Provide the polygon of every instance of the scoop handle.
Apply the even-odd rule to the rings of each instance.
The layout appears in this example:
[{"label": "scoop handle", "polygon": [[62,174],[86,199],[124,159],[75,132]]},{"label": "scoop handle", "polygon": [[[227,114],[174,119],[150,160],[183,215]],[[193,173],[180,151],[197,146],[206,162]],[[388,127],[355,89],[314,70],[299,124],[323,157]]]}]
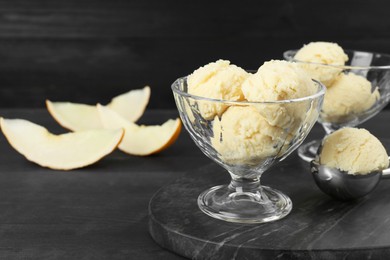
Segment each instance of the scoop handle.
[{"label": "scoop handle", "polygon": [[[382,178],[388,179],[389,177],[390,179],[390,168],[386,168],[388,169],[384,169],[382,172]],[[390,161],[390,156],[389,159]]]}]

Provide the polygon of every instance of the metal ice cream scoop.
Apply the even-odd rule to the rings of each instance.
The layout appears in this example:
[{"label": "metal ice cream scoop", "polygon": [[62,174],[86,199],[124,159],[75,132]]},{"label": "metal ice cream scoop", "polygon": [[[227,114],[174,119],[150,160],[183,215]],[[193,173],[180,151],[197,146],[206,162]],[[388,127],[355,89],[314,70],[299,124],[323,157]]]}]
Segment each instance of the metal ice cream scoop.
[{"label": "metal ice cream scoop", "polygon": [[383,178],[390,178],[390,167],[381,171],[375,171],[365,174],[349,174],[348,172],[335,168],[324,165],[319,163],[322,150],[322,144],[319,145],[315,159],[311,161],[310,166],[311,172],[316,184],[323,192],[336,199],[341,200],[352,200],[360,198],[368,194],[375,189],[379,182]]},{"label": "metal ice cream scoop", "polygon": [[310,166],[313,177],[318,187],[325,193],[336,199],[343,200],[351,200],[360,198],[366,195],[375,189],[379,182],[383,178],[390,178],[390,168],[380,171],[374,171],[370,173],[362,175],[354,175],[338,169],[322,165],[318,162],[318,155],[317,158],[311,161]]}]

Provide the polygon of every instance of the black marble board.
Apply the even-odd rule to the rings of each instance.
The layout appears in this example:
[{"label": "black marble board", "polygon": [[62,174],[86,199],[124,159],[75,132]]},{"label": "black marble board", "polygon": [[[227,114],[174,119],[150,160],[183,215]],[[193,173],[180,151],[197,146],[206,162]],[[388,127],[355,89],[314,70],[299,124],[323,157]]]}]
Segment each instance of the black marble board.
[{"label": "black marble board", "polygon": [[[276,165],[262,176],[262,184],[281,190],[291,198],[293,203],[293,209],[289,215],[283,219],[274,222],[262,224],[240,224],[226,222],[212,218],[200,211],[197,205],[197,197],[204,190],[212,186],[228,183],[230,179],[228,174],[218,165],[211,163],[198,169],[190,170],[186,175],[167,186],[160,189],[151,200],[149,206],[149,231],[154,240],[161,246],[183,256],[194,259],[355,259],[388,259],[390,255],[390,180],[382,180],[373,193],[357,201],[351,202],[342,202],[334,200],[321,192],[316,186],[309,172],[309,165],[301,161],[295,153],[284,161]],[[389,149],[387,141],[385,146]]]}]

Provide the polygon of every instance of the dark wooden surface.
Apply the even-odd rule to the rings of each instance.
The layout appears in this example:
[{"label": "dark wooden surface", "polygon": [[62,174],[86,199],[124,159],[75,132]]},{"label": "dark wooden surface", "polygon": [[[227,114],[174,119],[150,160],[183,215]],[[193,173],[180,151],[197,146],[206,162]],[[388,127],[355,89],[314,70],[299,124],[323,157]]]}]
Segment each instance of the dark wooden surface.
[{"label": "dark wooden surface", "polygon": [[389,1],[383,0],[370,1],[362,0],[320,0],[316,1],[300,0],[253,1],[249,0],[199,1],[118,0],[114,1],[96,0],[34,0],[17,0],[9,1],[0,0],[0,107],[44,107],[44,99],[61,100],[94,104],[108,102],[110,97],[149,84],[152,88],[151,108],[175,108],[169,87],[174,80],[191,72],[198,67],[220,58],[229,59],[236,64],[247,69],[255,69],[268,59],[281,59],[283,50],[300,47],[305,43],[318,40],[336,41],[346,48],[377,51],[390,53],[390,20],[388,16]]},{"label": "dark wooden surface", "polygon": [[[0,259],[171,259],[183,259],[178,256],[159,247],[148,234],[148,203],[155,192],[160,188],[183,176],[187,170],[193,171],[212,162],[204,156],[190,139],[187,133],[183,131],[178,141],[169,149],[158,155],[147,157],[132,157],[117,151],[88,168],[68,172],[54,171],[43,168],[29,162],[10,147],[4,137],[0,134]],[[44,109],[0,109],[0,116],[11,118],[24,118],[43,125],[53,132],[58,133],[64,132]],[[389,122],[390,112],[384,111],[363,125],[378,137],[389,138],[388,127],[384,122]],[[144,124],[156,124],[177,116],[176,110],[148,110],[141,120]],[[320,137],[325,132],[316,124],[308,139]],[[294,156],[286,159],[287,164],[299,163]]]},{"label": "dark wooden surface", "polygon": [[[9,146],[3,135],[0,133],[0,259],[172,259],[183,259],[174,254],[161,249],[148,234],[147,220],[149,200],[158,189],[184,174],[188,168],[195,168],[200,164],[209,162],[189,140],[187,134],[183,133],[175,145],[158,155],[147,157],[137,157],[129,156],[117,151],[88,168],[66,172],[42,168],[28,161]],[[52,131],[58,133],[65,132],[54,121],[45,110],[19,110],[0,109],[0,116],[12,118],[24,118],[43,125]],[[154,124],[163,122],[166,118],[174,118],[177,114],[174,110],[147,112],[142,122]]]}]

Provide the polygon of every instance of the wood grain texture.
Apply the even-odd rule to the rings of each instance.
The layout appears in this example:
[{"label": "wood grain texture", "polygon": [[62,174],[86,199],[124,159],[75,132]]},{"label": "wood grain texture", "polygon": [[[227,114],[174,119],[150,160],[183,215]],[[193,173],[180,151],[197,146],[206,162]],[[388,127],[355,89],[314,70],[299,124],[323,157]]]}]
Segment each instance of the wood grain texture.
[{"label": "wood grain texture", "polygon": [[282,59],[282,52],[288,49],[301,47],[305,43],[317,40],[336,41],[345,48],[390,52],[390,21],[387,17],[388,1],[380,0],[374,2],[362,1],[307,1],[278,0],[274,1],[196,1],[118,0],[114,1],[94,0],[75,1],[45,0],[29,1],[25,0],[9,1],[0,0],[0,107],[43,107],[45,98],[87,103],[106,102],[114,95],[149,84],[152,88],[151,108],[175,108],[169,85],[177,78],[188,74],[198,67],[219,58],[230,59],[233,63],[248,69],[255,69],[268,59]]},{"label": "wood grain texture", "polygon": [[[183,176],[189,170],[193,171],[212,162],[194,144],[184,129],[177,142],[171,147],[160,154],[148,157],[129,156],[118,151],[111,154],[96,164],[86,168],[67,172],[55,171],[41,167],[29,162],[12,148],[1,133],[0,135],[0,259],[132,259],[153,260],[157,259],[178,260],[183,258],[163,249],[156,244],[148,233],[148,202],[156,191]],[[0,116],[8,118],[24,118],[45,126],[54,133],[66,132],[50,116],[47,111],[40,109],[0,109]],[[388,132],[384,126],[384,122],[389,122],[390,111],[386,111],[361,125],[379,138],[389,138]],[[156,124],[177,116],[176,110],[148,110],[142,118],[142,124]],[[308,140],[323,137],[324,130],[317,124],[310,133]],[[301,164],[292,154],[285,162],[289,164]]]},{"label": "wood grain texture", "polygon": [[[184,174],[188,167],[195,169],[199,163],[211,163],[192,142],[187,134],[183,132],[176,143],[168,149],[157,155],[146,157],[129,156],[117,150],[90,167],[71,171],[56,171],[41,167],[28,161],[10,146],[4,136],[0,135],[0,259],[151,259],[184,259],[162,249],[154,242],[148,233],[147,223],[148,219],[148,204],[151,197],[158,189]],[[0,115],[9,118],[24,118],[44,126],[56,133],[66,132],[50,116],[44,109],[0,109]],[[143,119],[144,123],[155,124],[178,115],[174,110],[156,111],[147,111]]]}]

